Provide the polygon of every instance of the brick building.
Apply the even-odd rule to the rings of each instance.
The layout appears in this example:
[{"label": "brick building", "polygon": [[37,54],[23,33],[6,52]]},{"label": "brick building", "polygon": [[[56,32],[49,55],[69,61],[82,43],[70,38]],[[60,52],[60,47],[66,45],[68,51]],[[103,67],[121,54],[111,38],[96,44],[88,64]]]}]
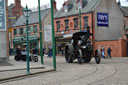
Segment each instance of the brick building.
[{"label": "brick building", "polygon": [[13,3],[9,6],[8,7],[8,26],[9,28],[14,25],[19,17],[22,16],[22,11],[23,7],[21,5],[21,0],[15,0],[15,4]]},{"label": "brick building", "polygon": [[[12,33],[11,35],[12,37],[11,42],[12,40],[11,44],[11,48],[15,48],[14,49],[18,46],[21,45],[19,46],[24,46],[22,45],[26,44],[26,25],[24,23],[26,22],[26,18],[22,15],[17,21],[16,24],[13,25]],[[29,30],[29,45],[30,49],[38,47],[39,49],[40,45],[40,35],[39,20],[38,11],[33,11],[35,12],[32,12],[28,20],[29,20],[29,26],[28,24],[29,28],[28,28]],[[52,33],[51,28],[51,12],[50,8],[46,8],[46,9],[41,10],[41,20],[42,26],[42,30],[43,46],[44,44],[47,49],[51,44],[51,31]],[[56,7],[56,1],[54,1],[54,12],[55,14],[57,10]]]},{"label": "brick building", "polygon": [[128,7],[126,7],[120,6],[121,9],[124,15],[124,38],[126,41],[126,47],[127,57],[128,55]]},{"label": "brick building", "polygon": [[93,47],[94,45],[94,50],[98,49],[105,48],[105,56],[107,56],[107,48],[110,47],[111,47],[112,51],[112,56],[116,56],[117,57],[122,56],[126,56],[126,40],[123,38],[124,34],[124,15],[117,3],[116,0],[67,0],[63,5],[63,6],[56,14],[54,18],[55,29],[56,39],[56,45],[57,51],[55,52],[59,53],[60,48],[70,41],[71,38],[70,35],[75,32],[79,31],[79,10],[77,9],[81,9],[81,20],[82,30],[88,26],[90,26],[90,32],[93,33],[92,39]]}]

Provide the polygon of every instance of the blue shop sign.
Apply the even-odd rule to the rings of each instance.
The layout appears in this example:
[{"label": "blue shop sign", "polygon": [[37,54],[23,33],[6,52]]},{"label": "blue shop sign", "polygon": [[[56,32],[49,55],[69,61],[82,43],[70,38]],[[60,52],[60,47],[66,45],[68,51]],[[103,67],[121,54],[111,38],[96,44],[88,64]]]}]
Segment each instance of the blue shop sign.
[{"label": "blue shop sign", "polygon": [[108,13],[97,13],[97,26],[108,27],[109,25],[109,18]]},{"label": "blue shop sign", "polygon": [[7,0],[0,0],[0,30],[5,30],[6,32],[6,8],[5,1]]}]

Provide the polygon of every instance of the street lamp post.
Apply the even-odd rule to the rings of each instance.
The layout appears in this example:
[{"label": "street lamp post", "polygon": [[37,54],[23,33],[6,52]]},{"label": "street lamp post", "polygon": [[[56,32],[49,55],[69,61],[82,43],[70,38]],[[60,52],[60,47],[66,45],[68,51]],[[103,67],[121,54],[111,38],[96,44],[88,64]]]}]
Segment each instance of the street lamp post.
[{"label": "street lamp post", "polygon": [[23,13],[26,18],[26,24],[27,30],[26,28],[27,32],[27,42],[26,40],[27,44],[27,74],[30,74],[29,59],[29,34],[28,30],[29,32],[28,27],[28,21],[29,23],[28,17],[30,16],[31,12],[31,10],[29,10],[27,5],[26,4],[26,8],[23,9]]},{"label": "street lamp post", "polygon": [[54,15],[53,4],[53,0],[50,0],[51,4],[51,17],[52,29],[52,46],[53,52],[52,50],[53,58],[53,65],[55,71],[56,69],[56,56],[55,49],[56,51],[55,46],[55,41],[54,28]]},{"label": "street lamp post", "polygon": [[44,64],[43,59],[43,47],[42,43],[43,45],[42,34],[42,28],[41,19],[40,6],[40,0],[38,0],[38,8],[39,16],[39,20],[40,32],[40,52],[41,60],[41,64]]}]

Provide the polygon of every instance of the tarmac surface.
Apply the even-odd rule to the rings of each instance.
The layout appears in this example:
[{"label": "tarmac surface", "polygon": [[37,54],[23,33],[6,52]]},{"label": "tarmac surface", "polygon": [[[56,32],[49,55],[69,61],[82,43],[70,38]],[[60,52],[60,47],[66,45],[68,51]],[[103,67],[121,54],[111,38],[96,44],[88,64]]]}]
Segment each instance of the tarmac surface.
[{"label": "tarmac surface", "polygon": [[[39,72],[39,73],[34,75],[24,76],[18,78],[14,78],[14,79],[4,81],[0,81],[0,85],[128,85],[128,59],[127,57],[123,58],[102,59],[101,64],[96,64],[94,57],[90,63],[84,63],[81,65],[79,65],[77,61],[73,61],[75,62],[70,64],[68,63],[66,63],[64,57],[60,56],[57,56],[57,70],[55,71],[53,71],[52,64],[52,58],[44,57],[45,64],[43,66],[39,63],[41,62],[31,62],[30,65],[33,66],[35,65],[34,69],[31,69],[31,72],[34,73]],[[23,69],[19,70],[7,71],[0,72],[0,78],[5,78],[10,75],[26,75],[26,69],[21,68]],[[23,65],[26,66],[26,62],[21,61],[19,62],[13,61],[15,60],[10,60],[9,63],[13,65],[17,66],[17,68],[23,66]],[[12,66],[7,66],[8,67],[12,68]],[[48,70],[51,72],[47,72]],[[5,66],[3,66],[3,67],[7,67]],[[42,73],[45,72],[46,71],[46,73]]]}]

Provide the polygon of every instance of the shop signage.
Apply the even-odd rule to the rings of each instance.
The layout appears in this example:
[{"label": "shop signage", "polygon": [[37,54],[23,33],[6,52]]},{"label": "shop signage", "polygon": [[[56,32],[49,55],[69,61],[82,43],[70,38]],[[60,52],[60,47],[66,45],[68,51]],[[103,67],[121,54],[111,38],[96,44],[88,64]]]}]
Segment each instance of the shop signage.
[{"label": "shop signage", "polygon": [[109,18],[108,13],[97,13],[97,26],[108,27],[109,25]]},{"label": "shop signage", "polygon": [[0,30],[5,31],[6,31],[6,8],[5,1],[7,0],[0,0]]}]

